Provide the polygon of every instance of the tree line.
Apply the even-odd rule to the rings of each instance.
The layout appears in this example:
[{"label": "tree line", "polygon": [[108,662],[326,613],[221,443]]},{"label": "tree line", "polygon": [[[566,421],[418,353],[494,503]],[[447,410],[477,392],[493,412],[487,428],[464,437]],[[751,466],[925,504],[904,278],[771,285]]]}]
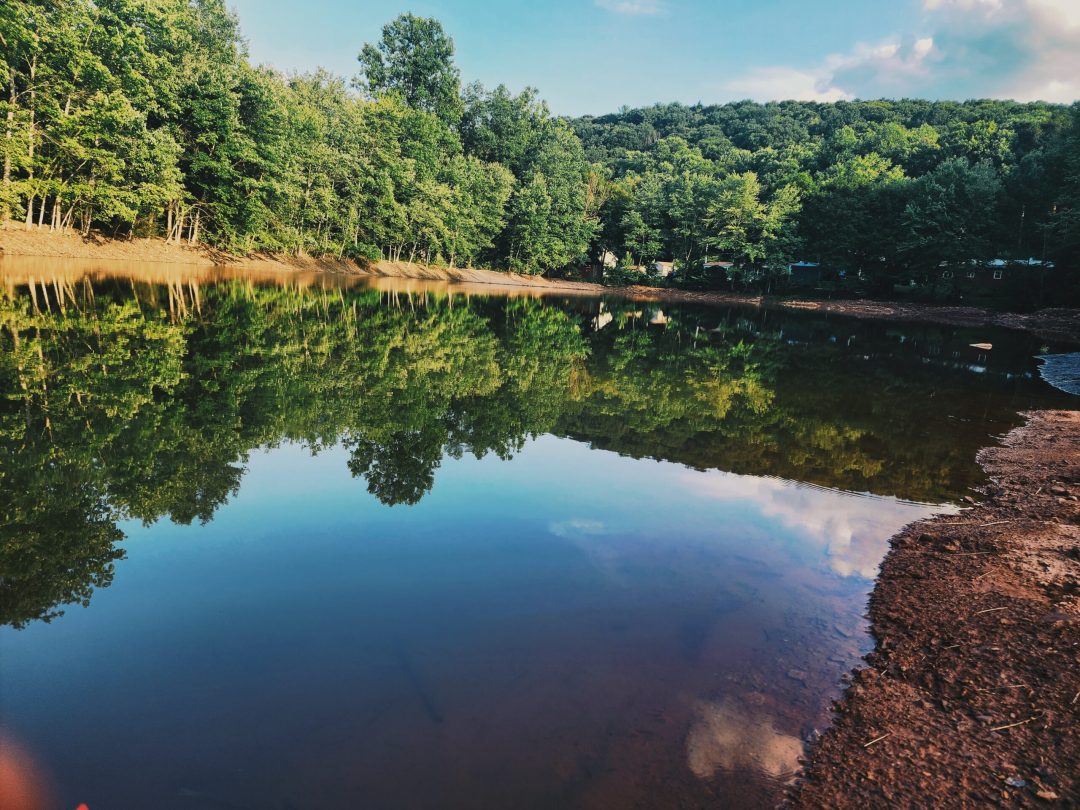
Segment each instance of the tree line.
[{"label": "tree line", "polygon": [[437,20],[406,14],[385,25],[378,41],[362,45],[354,80],[321,71],[289,76],[249,63],[236,17],[218,0],[5,0],[0,8],[0,59],[3,177],[0,186],[0,219],[28,227],[162,238],[238,251],[260,250],[502,268],[535,274],[575,269],[615,256],[626,267],[674,260],[681,280],[768,288],[783,281],[793,260],[806,259],[867,280],[870,288],[885,292],[901,278],[933,278],[941,266],[995,258],[1052,261],[1058,294],[1080,296],[1080,105],[916,101],[734,103],[714,106],[669,104],[571,120],[553,116],[536,91],[462,85],[452,40]]},{"label": "tree line", "polygon": [[1056,265],[1060,293],[1077,298],[1080,290],[1080,106],[994,101],[946,102],[880,101],[823,103],[793,101],[764,104],[744,102],[713,106],[668,104],[573,121],[590,160],[604,168],[605,191],[598,246],[635,265],[672,258],[692,270],[710,262],[733,262],[724,279],[758,286],[783,279],[791,262],[805,259],[864,279],[883,293],[898,281],[939,277],[941,268],[994,259],[1040,261]]},{"label": "tree line", "polygon": [[573,264],[585,258],[597,213],[588,207],[591,170],[578,137],[529,90],[515,96],[504,88],[461,87],[452,42],[438,22],[406,14],[384,27],[380,41],[365,45],[359,56],[360,75],[352,83],[324,71],[288,76],[248,63],[235,16],[218,0],[5,0],[0,15],[3,176],[0,193],[0,216],[34,227],[162,237],[172,242],[209,243],[235,252],[263,250],[380,259],[488,265],[535,273]]}]

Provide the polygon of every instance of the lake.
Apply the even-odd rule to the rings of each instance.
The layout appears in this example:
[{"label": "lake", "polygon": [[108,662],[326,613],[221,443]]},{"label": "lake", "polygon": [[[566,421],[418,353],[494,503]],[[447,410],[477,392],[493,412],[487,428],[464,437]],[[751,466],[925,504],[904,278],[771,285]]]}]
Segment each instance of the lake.
[{"label": "lake", "polygon": [[596,298],[497,294],[492,290],[311,274],[265,275],[157,267],[106,269],[8,259],[0,269],[0,719],[8,762],[57,808],[588,808],[770,806],[795,774],[805,744],[828,726],[831,702],[871,643],[863,614],[890,535],[912,520],[961,507],[983,481],[974,454],[1018,423],[1024,408],[1069,406],[1071,398],[1042,381],[1035,356],[1071,350],[1022,333],[827,317],[764,309],[683,307]]}]

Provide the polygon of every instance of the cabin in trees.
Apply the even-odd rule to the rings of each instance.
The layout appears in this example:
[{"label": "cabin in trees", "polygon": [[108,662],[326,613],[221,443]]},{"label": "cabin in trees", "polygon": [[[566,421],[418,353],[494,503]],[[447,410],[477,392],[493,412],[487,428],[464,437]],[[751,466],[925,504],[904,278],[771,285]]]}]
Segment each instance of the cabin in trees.
[{"label": "cabin in trees", "polygon": [[816,285],[822,281],[822,269],[819,263],[815,262],[800,261],[790,264],[788,268],[791,283],[795,285],[801,285],[812,286]]},{"label": "cabin in trees", "polygon": [[990,290],[1003,286],[1008,280],[1022,280],[1027,277],[1037,277],[1041,271],[1053,269],[1053,263],[1032,258],[1024,260],[1009,260],[1000,258],[983,262],[975,260],[958,266],[943,261],[939,266],[941,281],[950,286],[979,288]]},{"label": "cabin in trees", "polygon": [[714,284],[729,280],[729,271],[735,264],[729,261],[710,261],[706,260],[701,266],[706,277]]}]

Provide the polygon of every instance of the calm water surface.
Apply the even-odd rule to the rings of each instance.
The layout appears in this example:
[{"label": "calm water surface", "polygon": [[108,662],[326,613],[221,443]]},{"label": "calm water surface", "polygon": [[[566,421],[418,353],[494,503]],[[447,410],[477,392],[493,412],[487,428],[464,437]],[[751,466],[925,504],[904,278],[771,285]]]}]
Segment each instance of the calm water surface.
[{"label": "calm water surface", "polygon": [[889,536],[908,521],[956,507],[981,479],[974,452],[1019,422],[1018,410],[1069,402],[1039,379],[1034,355],[1067,349],[1019,333],[809,317],[759,310],[662,307],[588,298],[517,298],[383,282],[380,289],[339,277],[244,277],[143,267],[137,275],[7,261],[0,272],[0,718],[6,755],[47,794],[44,806],[106,808],[583,808],[768,806],[794,774],[805,742],[826,726],[843,677],[870,645],[862,614]]}]

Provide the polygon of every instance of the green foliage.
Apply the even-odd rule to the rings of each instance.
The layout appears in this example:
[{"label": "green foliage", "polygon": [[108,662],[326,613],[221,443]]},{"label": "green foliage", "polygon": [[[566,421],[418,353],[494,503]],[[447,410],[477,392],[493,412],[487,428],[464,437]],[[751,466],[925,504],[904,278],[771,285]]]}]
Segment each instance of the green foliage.
[{"label": "green foliage", "polygon": [[973,166],[964,158],[952,158],[915,181],[902,221],[907,236],[900,249],[912,256],[912,264],[922,263],[930,270],[944,264],[959,265],[971,260],[992,258],[991,228],[1002,185],[991,164],[984,162]]},{"label": "green foliage", "polygon": [[55,229],[160,236],[174,242],[208,242],[231,251],[267,250],[448,264],[482,264],[542,272],[579,262],[587,251],[596,212],[587,210],[589,171],[579,140],[529,90],[514,98],[503,87],[490,94],[475,86],[462,96],[452,41],[437,21],[405,14],[385,26],[379,43],[365,45],[360,57],[368,99],[353,92],[342,79],[323,71],[288,77],[248,65],[236,21],[221,0],[77,0],[43,3],[7,2],[0,23],[4,43],[0,116],[7,126],[0,140],[4,165],[0,214]]},{"label": "green foliage", "polygon": [[[1080,259],[1077,254],[1076,106],[991,101],[961,102],[904,101],[740,103],[711,106],[664,105],[572,121],[590,159],[611,179],[591,252],[681,260],[684,281],[709,286],[708,259],[734,263],[726,281],[765,290],[786,284],[784,267],[794,259],[818,261],[831,272],[861,279],[864,291],[892,295],[895,281],[920,278],[936,289],[940,263],[988,259],[1044,259],[1057,264],[1052,274],[1028,273],[1026,295],[1016,298],[1013,282],[1000,288],[1010,303],[1080,302]],[[961,295],[964,289],[956,285],[942,293]]]},{"label": "green foliage", "polygon": [[381,39],[377,44],[365,44],[359,56],[366,89],[374,95],[389,93],[399,95],[409,107],[434,114],[448,125],[457,125],[462,115],[459,73],[453,62],[454,44],[438,20],[405,13],[383,27]]}]

